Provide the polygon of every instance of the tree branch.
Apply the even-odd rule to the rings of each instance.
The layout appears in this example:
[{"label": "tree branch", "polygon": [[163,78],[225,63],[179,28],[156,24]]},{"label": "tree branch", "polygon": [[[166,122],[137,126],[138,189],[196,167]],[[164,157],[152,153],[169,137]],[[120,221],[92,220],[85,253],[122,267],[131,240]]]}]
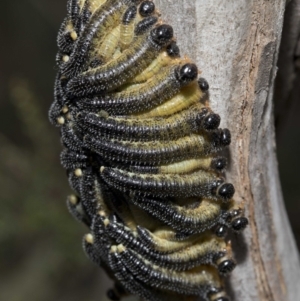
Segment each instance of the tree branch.
[{"label": "tree branch", "polygon": [[195,60],[210,84],[211,107],[222,116],[222,126],[230,128],[232,135],[232,144],[230,150],[231,166],[226,175],[235,185],[237,191],[235,197],[237,201],[244,202],[250,223],[244,237],[233,237],[234,250],[238,250],[236,256],[239,264],[229,280],[234,301],[264,300],[273,301],[294,301],[300,297],[300,268],[298,254],[284,207],[278,175],[274,136],[273,93],[275,75],[285,7],[285,0],[232,0],[228,1],[218,0],[211,1],[197,0],[174,1],[164,0],[156,0],[157,5],[162,13],[165,21],[173,26],[182,52]]}]

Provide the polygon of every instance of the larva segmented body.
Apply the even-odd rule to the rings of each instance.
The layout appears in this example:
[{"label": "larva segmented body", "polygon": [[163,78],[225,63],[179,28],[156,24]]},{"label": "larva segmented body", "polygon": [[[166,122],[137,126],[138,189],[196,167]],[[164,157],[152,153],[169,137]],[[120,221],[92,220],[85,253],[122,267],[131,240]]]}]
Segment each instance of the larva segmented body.
[{"label": "larva segmented body", "polygon": [[200,299],[207,301],[228,301],[222,279],[234,269],[235,263],[230,242],[225,238],[228,230],[239,232],[245,228],[248,222],[243,215],[243,208],[233,201],[234,189],[233,184],[225,182],[224,175],[227,159],[217,154],[230,144],[231,136],[228,129],[219,129],[220,117],[207,106],[209,84],[205,79],[198,76],[197,66],[188,59],[180,57],[180,52],[173,35],[172,27],[163,23],[153,1],[149,0],[69,0],[67,7],[68,13],[59,31],[57,41],[59,51],[56,58],[59,70],[55,83],[55,98],[49,112],[49,119],[52,124],[61,127],[61,141],[65,148],[61,154],[61,164],[67,171],[70,185],[77,195],[69,196],[67,202],[70,213],[89,228],[90,232],[83,238],[83,247],[88,257],[103,268],[115,282],[115,287],[107,292],[110,300],[117,300],[131,293],[150,301],[174,300],[195,301]]},{"label": "larva segmented body", "polygon": [[110,139],[117,139],[123,136],[123,139],[141,141],[154,140],[165,141],[174,140],[192,133],[197,133],[203,130],[214,130],[219,126],[220,120],[219,116],[196,104],[188,109],[169,117],[163,118],[157,118],[137,119],[134,117],[114,117],[108,115],[103,111],[97,114],[83,111],[78,116],[82,130],[95,136],[99,133],[103,137]]}]

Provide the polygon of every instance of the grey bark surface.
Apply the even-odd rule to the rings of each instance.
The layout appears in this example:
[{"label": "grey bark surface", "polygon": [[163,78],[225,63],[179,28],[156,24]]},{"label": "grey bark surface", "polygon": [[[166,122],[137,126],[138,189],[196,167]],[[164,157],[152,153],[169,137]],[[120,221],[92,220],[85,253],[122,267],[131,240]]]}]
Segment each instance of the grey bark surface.
[{"label": "grey bark surface", "polygon": [[221,126],[229,128],[232,134],[232,143],[230,149],[230,166],[226,177],[235,184],[236,191],[235,200],[244,204],[250,223],[243,236],[232,236],[238,265],[228,281],[229,290],[234,301],[292,301],[300,299],[300,267],[298,253],[286,214],[278,175],[274,129],[273,102],[273,92],[277,66],[278,53],[281,37],[286,0],[216,0],[212,1],[202,0],[185,0],[181,1],[155,0],[157,6],[161,12],[165,21],[173,26],[181,52],[195,61],[210,84],[210,103],[213,110],[222,116]]}]

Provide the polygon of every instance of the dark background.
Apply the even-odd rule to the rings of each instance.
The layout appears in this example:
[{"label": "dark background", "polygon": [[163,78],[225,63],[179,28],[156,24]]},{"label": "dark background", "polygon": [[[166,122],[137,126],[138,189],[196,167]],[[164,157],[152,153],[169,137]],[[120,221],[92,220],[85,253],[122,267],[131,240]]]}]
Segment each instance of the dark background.
[{"label": "dark background", "polygon": [[[0,300],[15,301],[51,301],[79,301],[106,300],[103,287],[107,286],[107,279],[101,274],[100,269],[93,265],[85,256],[81,247],[81,239],[87,229],[74,221],[67,211],[64,198],[71,192],[65,173],[59,163],[59,153],[61,149],[58,130],[49,124],[47,116],[48,109],[53,99],[53,81],[56,73],[54,60],[56,52],[56,37],[59,26],[66,13],[66,0],[5,0],[1,2],[0,19],[0,156]],[[286,205],[299,247],[300,239],[300,200],[298,191],[300,163],[300,100],[294,96],[292,108],[281,125],[278,138],[278,153],[280,173]],[[300,85],[296,84],[295,95],[300,95]]]}]

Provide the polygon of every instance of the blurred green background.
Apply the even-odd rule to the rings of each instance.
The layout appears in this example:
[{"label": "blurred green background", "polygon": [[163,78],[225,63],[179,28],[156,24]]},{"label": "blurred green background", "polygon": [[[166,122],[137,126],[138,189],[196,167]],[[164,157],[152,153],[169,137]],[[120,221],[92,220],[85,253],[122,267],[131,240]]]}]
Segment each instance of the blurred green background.
[{"label": "blurred green background", "polygon": [[[108,279],[85,256],[81,247],[81,238],[87,230],[70,216],[65,205],[65,198],[71,192],[64,172],[59,163],[59,154],[61,149],[58,130],[49,124],[47,114],[48,109],[53,99],[53,81],[56,73],[54,60],[56,52],[56,37],[59,26],[66,13],[66,0],[2,0],[0,14],[0,132],[0,264],[0,300],[15,301],[54,301],[94,301],[104,301]],[[287,208],[298,244],[300,240],[300,203],[298,191],[300,142],[300,104],[299,99],[293,102],[293,107],[279,138],[278,152],[282,182]]]},{"label": "blurred green background", "polygon": [[82,235],[88,231],[84,226],[76,222],[68,213],[65,202],[66,196],[71,193],[64,170],[59,165],[59,154],[61,149],[58,129],[49,124],[47,114],[48,109],[53,99],[53,80],[56,73],[54,60],[56,51],[56,37],[59,26],[66,13],[66,0],[6,0],[1,2],[0,19],[0,35],[1,39],[0,54],[0,198],[0,300],[15,301],[54,301],[94,301],[106,300],[105,293],[108,280],[97,267],[87,259],[81,247]]}]

